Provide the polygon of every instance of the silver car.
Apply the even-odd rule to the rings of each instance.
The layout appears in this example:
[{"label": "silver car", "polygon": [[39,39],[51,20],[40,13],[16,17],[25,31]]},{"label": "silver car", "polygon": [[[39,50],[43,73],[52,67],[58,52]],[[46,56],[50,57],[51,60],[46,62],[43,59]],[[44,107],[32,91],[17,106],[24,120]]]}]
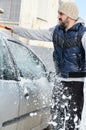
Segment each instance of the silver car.
[{"label": "silver car", "polygon": [[42,130],[48,127],[49,126],[50,118],[50,114],[51,94],[51,86],[46,75],[47,71],[46,72],[46,68],[40,59],[34,54],[32,50],[28,48],[29,47],[14,38],[10,36],[5,35],[1,33],[0,34],[0,130]]}]

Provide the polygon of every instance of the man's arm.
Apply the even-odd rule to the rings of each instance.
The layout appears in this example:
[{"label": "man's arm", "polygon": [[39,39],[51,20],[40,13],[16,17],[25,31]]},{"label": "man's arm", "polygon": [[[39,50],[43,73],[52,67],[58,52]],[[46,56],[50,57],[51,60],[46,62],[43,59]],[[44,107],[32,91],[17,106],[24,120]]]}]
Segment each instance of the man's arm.
[{"label": "man's arm", "polygon": [[86,32],[85,32],[82,38],[82,44],[85,51],[85,61],[86,59]]},{"label": "man's arm", "polygon": [[35,40],[43,41],[52,42],[53,34],[53,32],[55,27],[47,29],[29,29],[18,26],[14,26],[12,30],[13,32],[14,33],[19,35],[23,37],[28,39]]}]

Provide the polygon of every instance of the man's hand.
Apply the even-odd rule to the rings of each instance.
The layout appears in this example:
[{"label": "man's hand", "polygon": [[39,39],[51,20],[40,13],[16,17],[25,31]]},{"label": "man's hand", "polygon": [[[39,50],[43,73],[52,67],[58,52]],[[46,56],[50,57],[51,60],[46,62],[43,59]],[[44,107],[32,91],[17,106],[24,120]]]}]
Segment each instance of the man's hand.
[{"label": "man's hand", "polygon": [[13,31],[13,27],[7,26],[3,27],[8,30],[12,33]]},{"label": "man's hand", "polygon": [[12,26],[8,26],[0,25],[0,28],[3,28],[9,30],[12,34],[13,30],[13,27]]}]

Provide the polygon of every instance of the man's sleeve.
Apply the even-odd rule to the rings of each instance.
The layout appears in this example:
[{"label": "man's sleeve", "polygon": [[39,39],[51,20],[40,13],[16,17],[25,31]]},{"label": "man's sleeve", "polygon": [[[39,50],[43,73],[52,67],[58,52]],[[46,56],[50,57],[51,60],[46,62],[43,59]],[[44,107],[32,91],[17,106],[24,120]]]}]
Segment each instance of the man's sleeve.
[{"label": "man's sleeve", "polygon": [[53,32],[55,27],[47,29],[37,29],[39,30],[33,29],[28,29],[18,26],[14,26],[13,31],[13,33],[17,34],[25,38],[32,40],[36,40],[43,41],[52,42]]},{"label": "man's sleeve", "polygon": [[82,38],[82,44],[85,51],[85,61],[86,59],[86,32],[85,32]]}]

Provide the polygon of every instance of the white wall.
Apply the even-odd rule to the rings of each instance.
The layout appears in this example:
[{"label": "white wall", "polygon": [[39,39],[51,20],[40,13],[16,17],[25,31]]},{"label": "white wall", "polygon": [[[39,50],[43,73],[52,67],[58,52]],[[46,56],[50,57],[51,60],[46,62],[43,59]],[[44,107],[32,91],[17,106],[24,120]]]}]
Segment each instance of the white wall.
[{"label": "white wall", "polygon": [[[52,26],[57,23],[57,14],[58,4],[58,0],[41,0],[42,1],[39,5],[40,0],[32,0],[28,0],[28,3],[27,0],[21,0],[21,6],[20,21],[20,25],[24,26],[24,27],[43,28],[41,27],[45,26],[43,27]],[[45,15],[42,13],[45,13],[46,17],[46,18],[45,20],[39,19],[37,18],[39,13],[39,15]],[[46,7],[46,3],[47,5],[46,10],[44,7],[44,11],[42,7],[44,6],[44,3]],[[40,4],[40,9],[39,7]]]}]

